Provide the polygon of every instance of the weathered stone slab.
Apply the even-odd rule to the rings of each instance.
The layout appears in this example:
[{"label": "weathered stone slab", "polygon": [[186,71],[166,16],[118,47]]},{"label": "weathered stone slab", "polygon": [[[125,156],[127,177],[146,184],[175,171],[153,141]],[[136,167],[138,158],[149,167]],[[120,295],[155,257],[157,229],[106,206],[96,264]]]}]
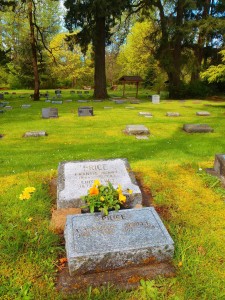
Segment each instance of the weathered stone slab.
[{"label": "weathered stone slab", "polygon": [[206,124],[184,124],[183,126],[183,130],[189,133],[203,133],[212,132],[215,130],[208,125]]},{"label": "weathered stone slab", "polygon": [[210,113],[206,111],[199,111],[195,113],[197,114],[195,115],[202,116],[210,116]]},{"label": "weathered stone slab", "polygon": [[59,164],[58,173],[57,200],[57,208],[80,207],[85,204],[81,198],[81,197],[86,195],[93,183],[95,179],[99,179],[102,184],[105,185],[110,181],[115,188],[120,184],[125,192],[128,189],[133,190],[132,197],[126,197],[128,198],[126,203],[128,207],[134,207],[138,203],[142,203],[142,197],[141,192],[138,186],[127,159],[113,159],[111,160],[82,161],[63,162]]},{"label": "weathered stone slab", "polygon": [[168,112],[167,111],[166,116],[171,117],[176,117],[180,116],[180,113],[178,112]]},{"label": "weathered stone slab", "polygon": [[117,212],[110,212],[107,217],[102,217],[101,213],[74,215],[68,216],[65,229],[65,236],[67,257],[70,275],[83,274],[90,272],[96,272],[138,265],[142,265],[171,260],[174,253],[174,243],[158,215],[153,207],[138,209],[131,209],[121,210]]},{"label": "weathered stone slab", "polygon": [[100,100],[94,99],[93,102],[103,102],[103,100]]},{"label": "weathered stone slab", "polygon": [[48,119],[49,118],[58,118],[58,109],[56,108],[42,108],[42,118]]},{"label": "weathered stone slab", "polygon": [[69,103],[73,101],[72,99],[69,99],[64,101],[67,103]]},{"label": "weathered stone slab", "polygon": [[210,174],[211,175],[216,176],[220,178],[223,185],[224,187],[225,185],[225,154],[216,154],[215,157],[214,163],[214,167],[210,169],[206,169],[206,172]]},{"label": "weathered stone slab", "polygon": [[144,135],[136,135],[136,139],[141,140],[147,140],[150,138],[148,136]]},{"label": "weathered stone slab", "polygon": [[38,137],[47,136],[47,133],[44,131],[29,131],[31,132],[26,132],[24,135],[24,137]]},{"label": "weathered stone slab", "polygon": [[21,108],[30,108],[32,106],[29,104],[25,104],[21,105]]},{"label": "weathered stone slab", "polygon": [[64,102],[61,100],[52,100],[51,103],[54,104],[62,104]]},{"label": "weathered stone slab", "polygon": [[78,103],[84,103],[89,102],[89,100],[77,100]]},{"label": "weathered stone slab", "polygon": [[85,107],[78,107],[78,116],[93,116],[93,107],[87,106],[88,107],[83,106]]},{"label": "weathered stone slab", "polygon": [[50,99],[46,99],[45,102],[47,103],[51,103],[51,100]]},{"label": "weathered stone slab", "polygon": [[113,109],[113,107],[112,107],[106,106],[108,107],[104,107],[104,109]]},{"label": "weathered stone slab", "polygon": [[155,104],[159,104],[160,102],[160,95],[152,95],[152,103]]},{"label": "weathered stone slab", "polygon": [[3,107],[8,110],[12,110],[12,106],[8,106],[7,104],[7,106]]},{"label": "weathered stone slab", "polygon": [[124,131],[126,134],[131,135],[149,135],[150,133],[148,128],[143,125],[127,125]]},{"label": "weathered stone slab", "polygon": [[152,113],[148,112],[139,112],[138,114],[141,116],[152,116]]},{"label": "weathered stone slab", "polygon": [[114,100],[114,103],[117,104],[122,104],[126,103],[126,100]]}]

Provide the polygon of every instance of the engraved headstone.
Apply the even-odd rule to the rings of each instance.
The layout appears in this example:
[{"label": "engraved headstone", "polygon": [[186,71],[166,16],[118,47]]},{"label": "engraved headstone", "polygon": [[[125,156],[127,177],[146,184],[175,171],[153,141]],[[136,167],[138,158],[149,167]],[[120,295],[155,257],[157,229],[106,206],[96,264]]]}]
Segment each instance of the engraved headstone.
[{"label": "engraved headstone", "polygon": [[127,125],[124,131],[126,134],[131,135],[149,135],[150,133],[148,128],[143,125]]},{"label": "engraved headstone", "polygon": [[158,95],[152,95],[152,103],[155,104],[159,104],[160,102],[160,96]]},{"label": "engraved headstone", "polygon": [[202,133],[213,132],[214,130],[209,125],[205,124],[184,124],[183,126],[183,130],[189,133]]},{"label": "engraved headstone", "polygon": [[134,207],[138,203],[142,203],[142,195],[134,176],[126,159],[113,159],[111,160],[83,161],[79,161],[63,162],[59,164],[58,173],[57,200],[57,208],[81,207],[84,203],[81,197],[86,195],[95,180],[99,179],[102,184],[105,185],[110,181],[116,189],[119,184],[120,184],[125,192],[128,189],[133,190],[132,197],[128,197],[126,205],[129,207]]},{"label": "engraved headstone", "polygon": [[78,107],[78,116],[93,116],[93,107],[87,106],[88,107],[83,106],[85,107]]},{"label": "engraved headstone", "polygon": [[178,112],[168,112],[167,111],[166,116],[171,117],[176,117],[180,116],[180,113]]},{"label": "engraved headstone", "polygon": [[47,133],[44,131],[29,131],[31,132],[26,132],[24,135],[24,137],[38,137],[47,136]]},{"label": "engraved headstone", "polygon": [[42,108],[42,118],[48,119],[49,118],[58,118],[58,109],[56,108]]},{"label": "engraved headstone", "polygon": [[195,115],[202,116],[210,116],[210,113],[206,111],[199,111],[195,113],[197,114]]},{"label": "engraved headstone", "polygon": [[101,213],[74,215],[68,215],[64,234],[65,236],[67,257],[70,275],[73,276],[90,272],[96,272],[110,270],[125,267],[158,263],[171,260],[174,253],[174,243],[157,213],[153,207],[146,207],[148,208],[119,210],[118,212],[109,212],[108,216],[102,218]]}]

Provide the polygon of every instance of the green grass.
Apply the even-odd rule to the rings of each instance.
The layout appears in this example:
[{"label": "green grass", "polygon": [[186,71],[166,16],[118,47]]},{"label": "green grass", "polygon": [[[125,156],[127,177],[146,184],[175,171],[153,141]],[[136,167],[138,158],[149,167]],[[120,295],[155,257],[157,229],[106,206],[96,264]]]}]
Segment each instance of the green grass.
[{"label": "green grass", "polygon": [[[78,95],[69,95],[69,91],[63,91],[63,99],[73,99],[73,103],[65,103],[61,105],[45,103],[43,99],[37,102],[31,101],[28,96],[33,92],[18,90],[16,95],[5,95],[4,101],[9,101],[13,109],[0,115],[0,133],[5,135],[0,141],[0,180],[1,184],[0,199],[1,206],[0,215],[0,299],[131,299],[225,299],[224,287],[225,281],[225,222],[224,218],[225,194],[217,179],[205,174],[201,169],[213,166],[215,153],[224,153],[225,145],[224,133],[225,123],[225,102],[202,101],[198,103],[191,99],[184,102],[163,100],[159,105],[153,105],[147,97],[146,90],[140,90],[141,104],[115,104],[111,101],[83,103],[77,103]],[[55,205],[55,200],[50,195],[48,189],[51,178],[55,176],[59,162],[72,160],[99,159],[126,157],[132,168],[142,179],[146,187],[150,188],[154,197],[154,205],[161,213],[161,217],[174,239],[176,249],[173,262],[177,270],[176,277],[171,279],[159,278],[141,285],[139,289],[131,292],[117,291],[112,288],[90,289],[86,292],[63,298],[55,289],[58,259],[65,256],[64,249],[58,236],[50,232],[48,228],[52,209]],[[129,124],[143,124],[150,129],[151,135],[149,140],[137,140],[132,136],[125,136],[122,131]],[[187,134],[181,129],[184,123],[206,123],[214,128],[214,133],[204,134]],[[41,119],[41,109],[49,106],[58,107],[59,119]],[[95,117],[77,117],[78,106],[93,105]],[[23,133],[32,130],[46,130],[48,137],[32,138],[23,138]],[[26,186],[33,186],[37,189],[30,199],[22,201],[18,198]],[[182,117],[170,118],[165,116],[167,111],[179,111]],[[145,118],[138,115],[139,110],[153,112],[153,118]],[[194,114],[201,110],[212,112],[210,117],[199,117]],[[21,104],[30,103],[32,108],[22,109]],[[112,110],[106,110],[103,106],[113,106]],[[121,95],[121,91],[116,91],[114,95]],[[134,106],[134,109],[126,109],[126,106]],[[50,95],[54,97],[54,91],[50,91]],[[129,96],[133,95],[129,89]],[[22,94],[26,98],[19,98]]]}]

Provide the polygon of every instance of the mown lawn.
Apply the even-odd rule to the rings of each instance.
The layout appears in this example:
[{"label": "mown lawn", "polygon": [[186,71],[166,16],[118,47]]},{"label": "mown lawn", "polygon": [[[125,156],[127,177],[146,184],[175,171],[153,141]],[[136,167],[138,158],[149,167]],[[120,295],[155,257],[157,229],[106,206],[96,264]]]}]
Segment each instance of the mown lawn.
[{"label": "mown lawn", "polygon": [[[35,102],[29,99],[29,91],[17,91],[17,95],[5,95],[5,100],[14,108],[0,115],[0,134],[5,135],[0,140],[0,174],[1,178],[0,201],[1,205],[0,216],[0,299],[133,299],[206,299],[225,299],[225,220],[224,216],[225,206],[225,190],[221,188],[219,180],[206,174],[203,169],[212,167],[215,153],[225,153],[225,101],[204,101],[188,100],[184,102],[162,100],[159,105],[152,105],[145,91],[141,91],[141,104],[116,104],[108,100],[103,102],[77,103],[78,95],[69,95],[69,91],[63,91],[62,100],[73,99],[73,103],[65,103],[61,105],[45,103],[43,97],[41,101]],[[55,283],[60,262],[59,258],[65,256],[64,248],[59,237],[48,230],[51,214],[51,209],[57,205],[49,193],[49,184],[52,178],[56,176],[58,164],[62,161],[110,158],[120,158],[127,158],[138,177],[143,181],[146,188],[150,189],[153,196],[153,204],[158,210],[175,243],[176,250],[173,263],[176,268],[176,277],[168,279],[159,278],[142,284],[138,290],[129,292],[117,291],[112,288],[94,289],[90,288],[87,292],[66,297],[55,291]],[[132,136],[125,136],[122,131],[129,124],[142,124],[148,127],[151,133],[149,140],[137,140]],[[202,134],[187,134],[181,129],[184,123],[206,123],[214,128],[214,133]],[[41,107],[58,107],[59,119],[41,119]],[[77,117],[78,106],[94,106],[94,117]],[[49,136],[37,138],[23,138],[24,132],[32,130],[45,130]],[[20,200],[19,196],[25,188],[30,186],[37,188],[29,200]],[[139,110],[153,112],[153,118],[146,118],[138,115]],[[168,110],[180,112],[181,116],[172,118],[164,116]],[[211,112],[211,117],[198,117],[195,113],[202,110]],[[20,105],[30,103],[31,107],[23,110]],[[111,106],[114,108],[105,110],[104,106]],[[50,95],[54,97],[54,91],[50,91]],[[133,109],[125,108],[132,105]]]}]

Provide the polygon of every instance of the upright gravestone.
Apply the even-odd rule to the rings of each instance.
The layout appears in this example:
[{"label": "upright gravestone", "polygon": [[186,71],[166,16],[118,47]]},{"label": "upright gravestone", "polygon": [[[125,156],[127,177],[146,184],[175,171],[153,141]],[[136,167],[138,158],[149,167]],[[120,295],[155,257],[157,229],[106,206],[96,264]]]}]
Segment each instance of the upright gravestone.
[{"label": "upright gravestone", "polygon": [[109,212],[108,216],[102,218],[101,213],[89,214],[73,215],[67,216],[67,221],[65,229],[65,236],[67,257],[70,275],[78,275],[92,272],[96,272],[116,269],[118,268],[153,264],[171,260],[174,253],[174,243],[155,210],[153,207],[138,209],[131,209],[121,210],[117,212]]},{"label": "upright gravestone", "polygon": [[129,164],[126,159],[113,159],[111,160],[81,161],[77,161],[63,162],[59,164],[58,173],[57,200],[57,208],[81,207],[84,203],[81,197],[86,195],[95,180],[98,179],[101,183],[105,185],[109,182],[111,182],[115,188],[120,184],[125,192],[129,188],[133,191],[131,196],[128,195],[126,203],[128,207],[133,207],[137,204],[142,202],[142,195],[135,178],[132,172]]},{"label": "upright gravestone", "polygon": [[85,107],[79,107],[78,110],[78,116],[93,116],[93,107],[87,106],[88,107],[83,106]]},{"label": "upright gravestone", "polygon": [[215,157],[214,163],[214,167],[209,169],[210,168],[206,169],[206,172],[210,174],[215,176],[220,177],[220,178],[222,182],[224,186],[225,184],[225,154],[216,154]]},{"label": "upright gravestone", "polygon": [[159,104],[160,102],[160,96],[158,95],[152,95],[152,103],[155,104]]},{"label": "upright gravestone", "polygon": [[56,108],[42,108],[42,118],[46,119],[51,118],[58,118],[58,109]]}]

